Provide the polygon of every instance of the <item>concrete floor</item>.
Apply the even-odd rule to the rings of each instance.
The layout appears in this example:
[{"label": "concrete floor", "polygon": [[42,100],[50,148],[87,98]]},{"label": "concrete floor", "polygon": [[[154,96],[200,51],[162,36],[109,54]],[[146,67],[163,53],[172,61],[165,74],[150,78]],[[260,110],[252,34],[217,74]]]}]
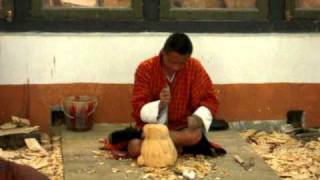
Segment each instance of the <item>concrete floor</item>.
[{"label": "concrete floor", "polygon": [[[69,131],[64,128],[61,130],[62,140],[62,146],[65,180],[99,180],[106,179],[110,180],[135,179],[142,179],[142,169],[140,168],[130,166],[133,160],[117,160],[107,159],[100,157],[94,157],[93,150],[98,150],[99,146],[98,139],[100,138],[107,137],[108,133],[127,126],[125,125],[97,124],[92,130],[85,132],[75,132]],[[269,180],[280,179],[275,173],[250,147],[240,136],[236,131],[228,130],[227,131],[211,132],[207,134],[208,138],[221,145],[228,151],[227,155],[215,159],[217,167],[217,170],[209,174],[205,179],[216,179],[217,176],[221,179],[236,180]],[[254,158],[255,165],[252,171],[246,171],[238,164],[234,162],[233,157],[234,154],[238,154],[244,159]],[[112,168],[116,168],[120,170],[118,173],[112,173]],[[134,173],[124,173],[127,169],[131,169]]]}]

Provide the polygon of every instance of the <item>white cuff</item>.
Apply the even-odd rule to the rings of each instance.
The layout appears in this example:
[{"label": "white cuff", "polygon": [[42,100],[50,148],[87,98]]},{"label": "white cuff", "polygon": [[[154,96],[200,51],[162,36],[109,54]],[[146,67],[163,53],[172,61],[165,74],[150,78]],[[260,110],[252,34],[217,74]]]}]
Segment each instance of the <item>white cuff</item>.
[{"label": "white cuff", "polygon": [[192,114],[199,116],[201,118],[203,123],[206,130],[206,132],[208,132],[211,124],[212,122],[212,115],[210,111],[207,107],[203,106],[201,106]]},{"label": "white cuff", "polygon": [[159,106],[160,100],[156,100],[158,101],[153,101],[146,104],[141,108],[140,113],[140,117],[143,122],[148,123],[157,123],[157,121],[159,110]]}]

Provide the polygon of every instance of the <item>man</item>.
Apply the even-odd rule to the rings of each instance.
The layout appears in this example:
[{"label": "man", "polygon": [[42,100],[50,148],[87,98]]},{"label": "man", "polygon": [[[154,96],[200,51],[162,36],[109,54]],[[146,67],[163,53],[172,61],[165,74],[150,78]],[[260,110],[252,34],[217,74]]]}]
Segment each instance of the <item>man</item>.
[{"label": "man", "polygon": [[[217,112],[218,104],[212,82],[205,70],[197,59],[191,57],[193,47],[191,41],[188,36],[182,33],[173,33],[166,41],[162,50],[159,55],[146,60],[141,63],[136,70],[135,77],[132,100],[133,110],[132,114],[136,122],[136,126],[140,129],[147,123],[159,123],[166,124],[170,131],[170,135],[174,143],[178,147],[191,147],[197,145],[203,138],[203,130],[208,131],[212,120],[213,115]],[[137,157],[140,153],[141,143],[141,139],[131,139],[128,144],[128,152],[131,157]]]}]

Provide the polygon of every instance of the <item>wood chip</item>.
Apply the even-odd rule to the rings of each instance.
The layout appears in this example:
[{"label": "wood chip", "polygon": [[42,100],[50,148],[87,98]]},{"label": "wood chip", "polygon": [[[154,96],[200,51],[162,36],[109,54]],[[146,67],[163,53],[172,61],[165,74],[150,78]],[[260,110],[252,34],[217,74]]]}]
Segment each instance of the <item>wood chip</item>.
[{"label": "wood chip", "polygon": [[320,143],[319,139],[310,141],[300,140],[295,139],[286,134],[282,133],[275,132],[269,133],[263,132],[259,132],[254,135],[250,138],[257,142],[251,144],[255,151],[269,164],[271,168],[275,170],[279,177],[283,179],[289,178],[290,179],[316,179],[320,177]]},{"label": "wood chip", "polygon": [[61,148],[61,144],[62,143],[59,142],[52,144],[53,148],[52,149],[48,151],[48,155],[44,157],[41,153],[33,151],[27,148],[21,148],[17,150],[2,150],[2,152],[0,152],[0,157],[13,162],[24,165],[27,165],[39,170],[42,173],[49,177],[49,179],[54,180],[63,180],[63,168],[62,159]]},{"label": "wood chip", "polygon": [[96,173],[96,170],[88,170],[87,173],[90,174]]},{"label": "wood chip", "polygon": [[151,175],[152,174],[148,173],[142,176],[144,177],[141,178],[145,179],[149,178]]},{"label": "wood chip", "polygon": [[48,166],[49,165],[47,161],[41,161],[36,163],[32,162],[31,166],[38,170]]},{"label": "wood chip", "polygon": [[133,162],[129,165],[132,167],[135,167],[136,165],[137,164]]},{"label": "wood chip", "polygon": [[114,173],[119,172],[119,169],[115,168],[112,168],[112,172]]},{"label": "wood chip", "polygon": [[35,126],[33,127],[24,127],[12,129],[5,130],[1,130],[0,132],[0,136],[3,136],[15,134],[27,134],[34,131],[39,131],[39,126]]},{"label": "wood chip", "polygon": [[55,142],[60,141],[61,137],[59,136],[54,136],[51,138],[53,142]]},{"label": "wood chip", "polygon": [[133,170],[127,170],[124,172],[129,173],[133,173]]},{"label": "wood chip", "polygon": [[98,151],[94,150],[91,152],[93,153],[97,156],[103,156],[103,152],[102,151]]},{"label": "wood chip", "polygon": [[29,150],[30,149],[32,151],[39,152],[45,155],[48,155],[48,153],[38,142],[35,138],[27,138],[26,137],[25,142]]},{"label": "wood chip", "polygon": [[0,126],[0,129],[4,130],[13,129],[17,127],[18,126],[14,123],[12,122],[8,122],[3,124]]},{"label": "wood chip", "polygon": [[19,126],[22,127],[30,126],[30,121],[29,120],[24,118],[20,118],[16,116],[12,116],[11,118],[12,122],[13,122]]},{"label": "wood chip", "polygon": [[0,155],[1,158],[8,159],[13,159],[19,156],[19,154],[18,154],[13,151],[3,151],[3,149]]}]

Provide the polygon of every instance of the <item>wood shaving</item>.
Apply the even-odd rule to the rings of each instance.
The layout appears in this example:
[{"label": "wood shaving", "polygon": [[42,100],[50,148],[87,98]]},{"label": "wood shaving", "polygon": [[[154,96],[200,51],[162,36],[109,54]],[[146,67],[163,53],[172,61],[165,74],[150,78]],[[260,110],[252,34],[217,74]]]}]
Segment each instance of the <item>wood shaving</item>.
[{"label": "wood shaving", "polygon": [[39,171],[49,177],[50,180],[63,180],[63,166],[62,162],[61,143],[59,142],[54,142],[52,145],[52,149],[47,152],[48,154],[44,156],[42,152],[40,151],[34,151],[27,148],[28,147],[21,148],[17,150],[1,150],[0,153],[0,157],[4,158],[5,159],[19,164],[31,166]]},{"label": "wood shaving", "polygon": [[23,127],[30,126],[30,120],[23,118],[18,117],[16,116],[12,116],[11,118],[12,122],[16,124],[20,127]]},{"label": "wood shaving", "polygon": [[35,138],[26,138],[25,140],[24,138],[25,144],[26,144],[28,149],[32,151],[38,152],[47,156],[48,154],[48,153],[39,143]]},{"label": "wood shaving", "polygon": [[276,132],[268,133],[264,132],[252,133],[245,132],[240,134],[250,143],[253,148],[267,163],[271,168],[275,170],[278,175],[282,179],[306,179],[310,180],[315,179],[315,180],[320,179],[320,138],[314,140],[306,141],[302,140],[298,140],[286,134]]},{"label": "wood shaving", "polygon": [[12,122],[7,122],[3,124],[0,126],[0,129],[4,130],[13,129],[17,127],[17,124],[16,124]]},{"label": "wood shaving", "polygon": [[119,172],[119,169],[115,168],[112,168],[112,172],[114,173]]},{"label": "wood shaving", "polygon": [[188,155],[184,155],[179,157],[175,165],[172,167],[159,168],[143,167],[144,174],[142,175],[142,179],[168,179],[172,180],[183,179],[182,175],[184,171],[194,171],[196,174],[196,178],[199,179],[203,179],[211,172],[216,170],[215,167],[215,163],[213,158],[207,159],[202,155],[197,155],[196,157]]}]

